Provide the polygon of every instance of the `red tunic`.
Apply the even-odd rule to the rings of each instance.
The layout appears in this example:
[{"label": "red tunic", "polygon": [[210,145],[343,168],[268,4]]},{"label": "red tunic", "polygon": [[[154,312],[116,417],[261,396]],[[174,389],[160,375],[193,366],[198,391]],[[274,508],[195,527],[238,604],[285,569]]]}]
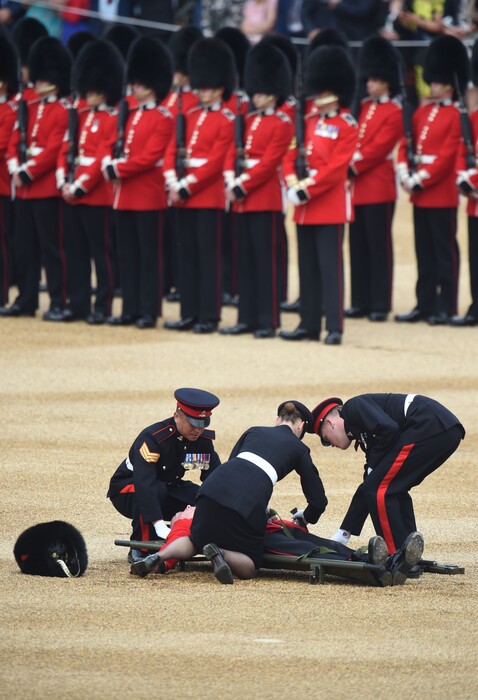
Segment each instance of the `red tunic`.
[{"label": "red tunic", "polygon": [[[196,107],[186,113],[186,163],[185,175],[187,179],[190,196],[186,201],[174,205],[188,208],[225,209],[225,192],[223,172],[225,157],[234,140],[234,114],[228,110],[223,110],[220,106],[216,108],[209,108]],[[172,140],[166,152],[164,166],[165,177],[168,184],[177,180],[177,176],[175,167],[177,150],[175,141]]]},{"label": "red tunic", "polygon": [[11,181],[7,166],[6,157],[8,144],[11,138],[16,117],[16,110],[14,102],[0,98],[0,196],[11,196]]},{"label": "red tunic", "polygon": [[[294,221],[299,224],[339,224],[351,221],[353,217],[353,212],[347,172],[355,147],[357,136],[357,124],[348,110],[341,109],[323,117],[314,107],[305,118],[305,145],[309,175],[304,181],[310,199],[303,205],[295,206]],[[288,183],[297,182],[295,163],[298,150],[294,147],[289,150],[284,162],[284,174]]]},{"label": "red tunic", "polygon": [[[282,160],[290,145],[294,133],[293,125],[289,117],[280,111],[269,110],[265,112],[257,112],[249,113],[245,120],[245,130],[244,149],[246,170],[239,178],[242,188],[246,193],[245,200],[233,202],[233,210],[238,212],[261,211],[283,211],[282,186]],[[226,179],[234,179],[234,166],[237,149],[233,146],[229,149],[225,165]]]},{"label": "red tunic", "polygon": [[[111,206],[113,202],[113,188],[110,182],[105,181],[101,170],[102,160],[111,154],[117,135],[117,110],[104,106],[97,109],[79,109],[78,147],[73,186],[77,185],[87,193],[76,201],[82,204],[96,206]],[[57,179],[59,183],[67,181],[68,175],[67,155],[68,151],[68,139],[66,135],[61,148],[58,159]]]},{"label": "red tunic", "polygon": [[124,157],[113,161],[114,168],[120,179],[118,183],[114,183],[114,209],[141,211],[167,209],[167,202],[162,165],[165,149],[171,140],[173,131],[173,119],[171,113],[161,106],[147,106],[130,111],[125,130],[125,138]]},{"label": "red tunic", "polygon": [[351,166],[355,173],[353,201],[355,205],[375,204],[395,201],[397,197],[396,178],[393,159],[393,152],[398,142],[403,137],[403,127],[401,106],[393,100],[378,102],[368,98],[362,102],[358,124],[358,134],[356,147]]},{"label": "red tunic", "polygon": [[[198,106],[198,98],[197,94],[189,89],[183,89],[181,92],[182,105],[181,110],[184,114],[191,109]],[[175,119],[178,112],[178,90],[174,90],[169,92],[161,104],[163,106],[172,114]]]},{"label": "red tunic", "polygon": [[[33,182],[17,188],[18,196],[25,199],[33,199],[55,197],[60,197],[55,174],[58,155],[68,124],[68,112],[69,104],[67,100],[58,100],[55,96],[43,99],[37,99],[28,103],[27,149],[27,161],[22,167]],[[18,147],[20,139],[20,133],[16,122],[7,153],[9,172],[13,173],[20,165],[18,158]]]},{"label": "red tunic", "polygon": [[[417,162],[417,171],[419,175],[423,174],[422,183],[423,191],[411,193],[410,201],[416,206],[426,208],[458,207],[458,190],[456,186],[457,166],[457,158],[459,154],[461,137],[460,118],[458,109],[452,104],[441,105],[436,103],[432,103],[419,107],[416,111],[413,118],[413,133]],[[405,138],[403,138],[398,152],[398,166],[407,167]]]}]

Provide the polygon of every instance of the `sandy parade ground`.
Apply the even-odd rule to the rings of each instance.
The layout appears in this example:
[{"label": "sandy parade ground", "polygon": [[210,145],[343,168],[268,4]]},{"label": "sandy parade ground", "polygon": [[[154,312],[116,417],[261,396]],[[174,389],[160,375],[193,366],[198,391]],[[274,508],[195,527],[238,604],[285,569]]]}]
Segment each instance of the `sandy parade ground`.
[{"label": "sandy parade ground", "polygon": [[[252,336],[230,337],[164,331],[163,320],[178,318],[178,304],[165,304],[161,324],[154,330],[45,323],[40,318],[0,319],[2,523],[0,534],[0,699],[240,698],[278,699],[433,698],[478,699],[477,596],[478,328],[431,327],[425,324],[370,323],[367,319],[347,321],[342,347],[309,341],[293,344],[278,339],[256,340]],[[224,461],[239,435],[249,426],[273,424],[278,403],[295,398],[313,407],[323,398],[338,395],[344,399],[368,391],[422,393],[438,399],[460,417],[468,434],[451,460],[413,492],[418,525],[425,538],[425,557],[466,567],[464,576],[426,575],[403,586],[381,589],[329,578],[324,586],[309,585],[306,574],[267,572],[252,581],[236,581],[232,587],[219,584],[204,563],[188,567],[186,571],[140,579],[130,576],[125,549],[114,545],[115,538],[129,538],[130,523],[116,512],[105,496],[110,477],[143,427],[173,414],[173,390],[184,385],[207,389],[221,397],[211,425],[217,431],[216,448]],[[22,576],[11,553],[17,536],[30,525],[56,519],[70,521],[84,534],[89,554],[89,568],[79,580]],[[305,436],[324,483],[330,506],[312,532],[328,537],[337,529],[362,474],[361,454],[322,448],[317,436]],[[394,312],[405,312],[414,306],[415,264],[409,204],[401,197],[395,223]],[[276,486],[271,504],[282,516],[305,505],[298,478],[292,474]],[[464,314],[469,304],[465,217],[461,210],[459,235],[462,260],[459,309]],[[290,299],[298,295],[294,235],[291,231]],[[353,548],[366,544],[373,531],[369,520],[361,536],[351,539]],[[281,327],[294,329],[299,317],[284,313]],[[223,326],[236,321],[235,309],[223,309]],[[48,307],[47,294],[41,294],[42,311]]]}]

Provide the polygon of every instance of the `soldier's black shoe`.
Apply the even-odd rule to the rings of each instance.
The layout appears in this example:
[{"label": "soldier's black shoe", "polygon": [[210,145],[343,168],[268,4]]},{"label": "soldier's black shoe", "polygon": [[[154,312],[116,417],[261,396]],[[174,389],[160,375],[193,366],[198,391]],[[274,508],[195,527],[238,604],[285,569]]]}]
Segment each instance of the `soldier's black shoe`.
[{"label": "soldier's black shoe", "polygon": [[217,322],[209,321],[199,322],[194,324],[192,328],[193,332],[197,334],[208,334],[212,333],[216,331],[218,326]]},{"label": "soldier's black shoe", "polygon": [[101,325],[105,323],[106,319],[105,314],[101,312],[93,312],[86,317],[86,322],[90,325]]},{"label": "soldier's black shoe", "polygon": [[175,330],[182,331],[191,330],[196,323],[196,319],[190,317],[186,317],[188,318],[181,319],[177,321],[166,321],[164,324],[164,328],[170,330]]},{"label": "soldier's black shoe", "polygon": [[136,549],[130,549],[128,553],[127,560],[129,564],[134,564],[134,563],[143,559],[147,556],[145,553],[140,550]]},{"label": "soldier's black shoe", "polygon": [[158,553],[153,553],[133,563],[130,569],[130,573],[137,576],[141,577],[145,577],[151,573],[159,573],[161,569],[162,562]]},{"label": "soldier's black shoe", "polygon": [[440,313],[428,316],[426,320],[428,324],[433,326],[438,325],[444,325],[449,324],[450,318],[445,312],[440,312]]},{"label": "soldier's black shoe", "polygon": [[43,320],[47,321],[56,322],[62,322],[65,320],[64,313],[65,315],[65,310],[59,307],[53,306],[47,311],[43,315]]},{"label": "soldier's black shoe", "polygon": [[327,345],[340,345],[342,342],[342,333],[338,331],[330,331],[323,342]]},{"label": "soldier's black shoe", "polygon": [[135,324],[137,328],[144,329],[152,328],[156,327],[156,323],[157,323],[156,319],[152,316],[143,316],[137,319]]},{"label": "soldier's black shoe", "polygon": [[320,340],[320,331],[310,331],[304,328],[299,327],[292,331],[280,331],[279,337],[283,339],[292,341],[311,340]]},{"label": "soldier's black shoe", "polygon": [[388,549],[384,539],[380,536],[374,536],[369,540],[368,549],[368,559],[370,564],[385,566],[388,558]]},{"label": "soldier's black shoe", "polygon": [[219,581],[224,584],[233,584],[233,576],[230,567],[226,562],[221,551],[217,545],[213,543],[209,543],[204,546],[203,551],[204,555],[213,565],[214,574]]},{"label": "soldier's black shoe", "polygon": [[113,326],[127,326],[132,325],[136,322],[137,318],[132,316],[126,315],[121,315],[119,316],[109,316],[106,320],[106,324]]},{"label": "soldier's black shoe", "polygon": [[368,319],[373,322],[383,322],[387,320],[388,316],[387,312],[375,311],[373,311],[368,314]]},{"label": "soldier's black shoe", "polygon": [[259,328],[254,331],[254,337],[258,339],[270,338],[274,338],[276,333],[275,329],[270,327],[266,328]]},{"label": "soldier's black shoe", "polygon": [[450,320],[450,325],[456,327],[465,327],[470,326],[468,327],[474,326],[478,324],[478,319],[473,314],[467,313],[464,317],[457,316],[453,316]]},{"label": "soldier's black shoe", "polygon": [[35,317],[35,310],[29,310],[24,308],[15,302],[11,306],[7,307],[2,307],[0,310],[0,316],[9,317],[17,317],[24,316]]},{"label": "soldier's black shoe", "polygon": [[407,323],[415,323],[424,319],[425,321],[426,315],[422,313],[419,309],[416,308],[411,311],[407,313],[395,315],[394,319],[396,322]]},{"label": "soldier's black shoe", "polygon": [[243,323],[237,323],[237,324],[219,329],[219,333],[222,335],[240,335],[244,334],[253,333],[256,327]]},{"label": "soldier's black shoe", "polygon": [[388,558],[387,565],[387,569],[392,573],[392,585],[402,585],[405,583],[409,573],[418,562],[423,554],[424,546],[423,536],[417,532],[412,532],[406,539],[399,549],[392,555]]},{"label": "soldier's black shoe", "polygon": [[344,310],[344,317],[349,318],[356,319],[363,318],[367,316],[367,312],[361,308],[353,306],[349,308]]}]

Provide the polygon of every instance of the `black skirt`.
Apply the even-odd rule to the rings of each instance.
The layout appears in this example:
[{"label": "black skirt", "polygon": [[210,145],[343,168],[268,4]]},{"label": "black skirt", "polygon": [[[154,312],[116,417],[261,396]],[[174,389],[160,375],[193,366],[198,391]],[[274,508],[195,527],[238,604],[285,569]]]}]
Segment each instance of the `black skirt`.
[{"label": "black skirt", "polygon": [[243,553],[252,559],[256,568],[262,565],[264,532],[259,533],[251,527],[245,519],[235,511],[219,504],[205,496],[200,496],[196,502],[196,508],[192,522],[190,538],[197,549],[201,550],[207,543],[214,543],[223,549]]}]

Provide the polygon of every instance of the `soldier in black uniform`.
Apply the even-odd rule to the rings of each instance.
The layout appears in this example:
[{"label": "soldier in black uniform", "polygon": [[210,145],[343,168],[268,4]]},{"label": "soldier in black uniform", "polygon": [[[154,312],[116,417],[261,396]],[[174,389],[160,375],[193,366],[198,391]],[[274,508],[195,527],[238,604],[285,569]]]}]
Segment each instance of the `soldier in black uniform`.
[{"label": "soldier in black uniform", "polygon": [[239,439],[232,451],[229,460],[213,473],[200,489],[190,536],[177,539],[158,554],[152,555],[132,566],[132,572],[143,577],[154,570],[166,559],[187,559],[202,550],[206,557],[213,562],[216,577],[223,583],[233,583],[233,574],[243,579],[253,578],[262,561],[264,537],[267,519],[267,508],[275,483],[295,470],[299,476],[308,507],[295,513],[294,518],[306,523],[316,523],[328,504],[321,478],[311,458],[309,448],[300,441],[306,431],[311,429],[312,415],[304,405],[297,401],[286,401],[279,406],[275,427],[250,427]]},{"label": "soldier in black uniform", "polygon": [[126,458],[113,474],[107,495],[118,512],[132,520],[132,540],[145,541],[165,538],[170,531],[164,520],[170,520],[177,511],[195,502],[199,486],[191,481],[183,480],[186,471],[199,469],[201,482],[220,464],[220,459],[214,448],[215,432],[205,429],[210,423],[211,412],[220,402],[214,394],[199,389],[183,388],[177,390],[174,395],[177,402],[176,409],[172,417],[147,427],[140,433],[133,443]]},{"label": "soldier in black uniform", "polygon": [[312,412],[314,417],[313,431],[319,435],[324,446],[332,445],[345,451],[355,439],[356,449],[361,448],[366,456],[363,481],[356,490],[340,529],[332,538],[346,545],[351,534],[359,535],[369,513],[377,534],[385,538],[390,555],[417,529],[412,501],[409,491],[445,462],[456,450],[464,437],[465,431],[458,418],[437,401],[419,394],[362,394],[343,403],[340,398],[331,398],[321,402]]}]

